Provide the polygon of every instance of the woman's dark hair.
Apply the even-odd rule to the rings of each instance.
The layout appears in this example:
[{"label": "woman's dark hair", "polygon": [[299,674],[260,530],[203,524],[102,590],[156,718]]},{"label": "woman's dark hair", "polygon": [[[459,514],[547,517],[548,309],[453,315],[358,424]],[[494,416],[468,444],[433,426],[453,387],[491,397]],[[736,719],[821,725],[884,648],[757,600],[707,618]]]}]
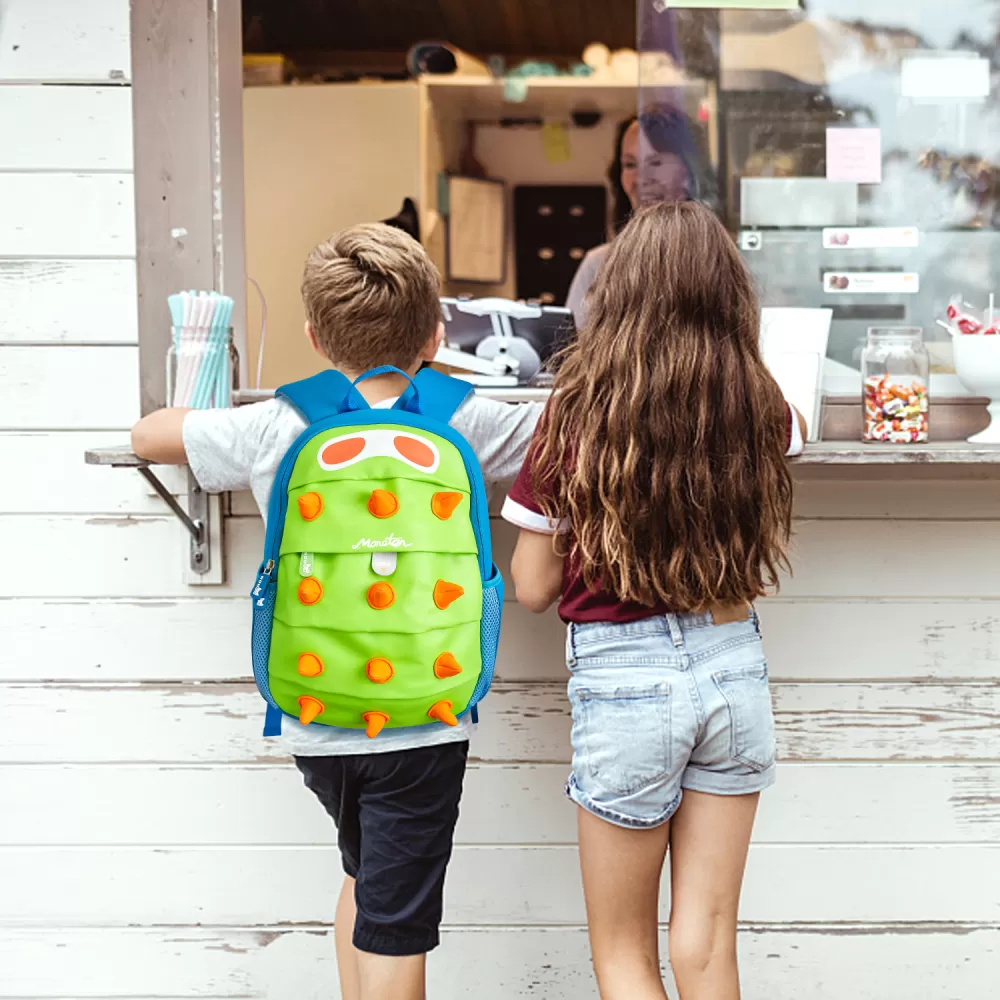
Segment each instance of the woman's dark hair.
[{"label": "woman's dark hair", "polygon": [[701,200],[710,205],[712,200],[707,197],[696,166],[698,159],[697,145],[685,113],[673,108],[661,107],[644,112],[641,116],[632,116],[620,122],[616,134],[614,158],[607,172],[612,191],[612,231],[615,236],[622,230],[632,216],[632,205],[621,183],[622,159],[622,146],[625,135],[634,123],[638,121],[643,134],[653,147],[659,151],[672,153],[680,158],[686,168],[688,177],[688,200]]},{"label": "woman's dark hair", "polygon": [[615,236],[624,228],[632,213],[631,203],[621,183],[622,160],[622,146],[624,138],[631,125],[637,121],[637,116],[633,115],[621,122],[617,129],[614,147],[614,158],[608,170],[608,176],[611,187],[613,200],[612,213],[612,231]]}]

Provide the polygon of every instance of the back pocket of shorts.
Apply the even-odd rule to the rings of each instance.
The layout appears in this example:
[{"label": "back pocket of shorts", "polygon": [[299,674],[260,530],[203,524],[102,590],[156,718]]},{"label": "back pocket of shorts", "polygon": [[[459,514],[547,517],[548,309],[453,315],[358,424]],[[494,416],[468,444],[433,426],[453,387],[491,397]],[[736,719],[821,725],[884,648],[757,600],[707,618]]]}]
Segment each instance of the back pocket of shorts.
[{"label": "back pocket of shorts", "polygon": [[728,707],[731,724],[731,754],[733,758],[758,772],[766,770],[774,763],[776,755],[774,723],[766,664],[762,663],[758,665],[719,671],[712,676]]},{"label": "back pocket of shorts", "polygon": [[585,772],[592,783],[587,790],[598,800],[603,792],[618,796],[632,794],[662,779],[670,771],[670,690],[667,684],[639,687],[589,688],[584,685],[572,685],[571,696],[575,716],[573,728],[574,768]]}]

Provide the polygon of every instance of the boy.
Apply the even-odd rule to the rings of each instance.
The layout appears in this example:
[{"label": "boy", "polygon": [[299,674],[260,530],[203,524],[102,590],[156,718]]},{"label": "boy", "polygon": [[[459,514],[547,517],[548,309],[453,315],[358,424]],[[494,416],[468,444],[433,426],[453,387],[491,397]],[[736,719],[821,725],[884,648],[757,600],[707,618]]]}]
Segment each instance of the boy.
[{"label": "boy", "polygon": [[[445,871],[450,855],[466,763],[470,726],[467,716],[455,727],[433,725],[385,731],[373,741],[364,732],[300,724],[283,716],[281,734],[306,782],[335,822],[345,875],[335,919],[335,939],[343,1000],[420,1000],[424,997],[425,955],[438,944]],[[379,224],[356,226],[317,246],[307,259],[302,288],[306,317],[305,334],[317,352],[349,378],[384,364],[412,374],[434,357],[442,338],[439,274],[419,243],[400,230]],[[166,409],[146,416],[131,432],[135,454],[162,464],[189,464],[202,488],[211,492],[250,489],[265,520],[271,488],[280,461],[306,424],[285,401],[276,400],[236,409],[200,410]],[[513,406],[472,396],[457,410],[451,422],[477,452],[486,480],[511,478],[520,468],[542,405]],[[391,373],[361,382],[359,390],[371,406],[391,406],[407,383]]]}]

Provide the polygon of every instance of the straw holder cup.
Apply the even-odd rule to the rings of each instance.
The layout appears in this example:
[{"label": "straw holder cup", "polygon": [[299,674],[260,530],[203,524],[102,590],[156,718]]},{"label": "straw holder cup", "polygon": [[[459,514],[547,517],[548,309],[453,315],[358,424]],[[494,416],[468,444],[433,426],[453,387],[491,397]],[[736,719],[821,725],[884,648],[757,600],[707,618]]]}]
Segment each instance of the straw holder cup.
[{"label": "straw holder cup", "polygon": [[178,331],[173,327],[173,338],[166,356],[166,405],[199,408],[224,408],[232,405],[232,394],[239,389],[239,355],[234,342],[233,328],[229,326],[226,344],[220,345],[207,341],[194,344],[178,344]]}]

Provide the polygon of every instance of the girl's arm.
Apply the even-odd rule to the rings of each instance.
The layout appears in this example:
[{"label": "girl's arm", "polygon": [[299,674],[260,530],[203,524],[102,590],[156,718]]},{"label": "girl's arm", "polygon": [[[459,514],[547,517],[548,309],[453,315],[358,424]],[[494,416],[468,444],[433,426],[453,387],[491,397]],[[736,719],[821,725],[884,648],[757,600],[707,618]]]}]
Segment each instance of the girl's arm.
[{"label": "girl's arm", "polygon": [[513,555],[511,567],[517,600],[522,606],[535,613],[543,613],[560,597],[562,590],[564,557],[555,552],[553,535],[541,533],[521,528]]},{"label": "girl's arm", "polygon": [[802,454],[808,433],[807,422],[800,412],[786,400],[786,419],[785,423],[786,439],[786,456],[792,457]]}]

